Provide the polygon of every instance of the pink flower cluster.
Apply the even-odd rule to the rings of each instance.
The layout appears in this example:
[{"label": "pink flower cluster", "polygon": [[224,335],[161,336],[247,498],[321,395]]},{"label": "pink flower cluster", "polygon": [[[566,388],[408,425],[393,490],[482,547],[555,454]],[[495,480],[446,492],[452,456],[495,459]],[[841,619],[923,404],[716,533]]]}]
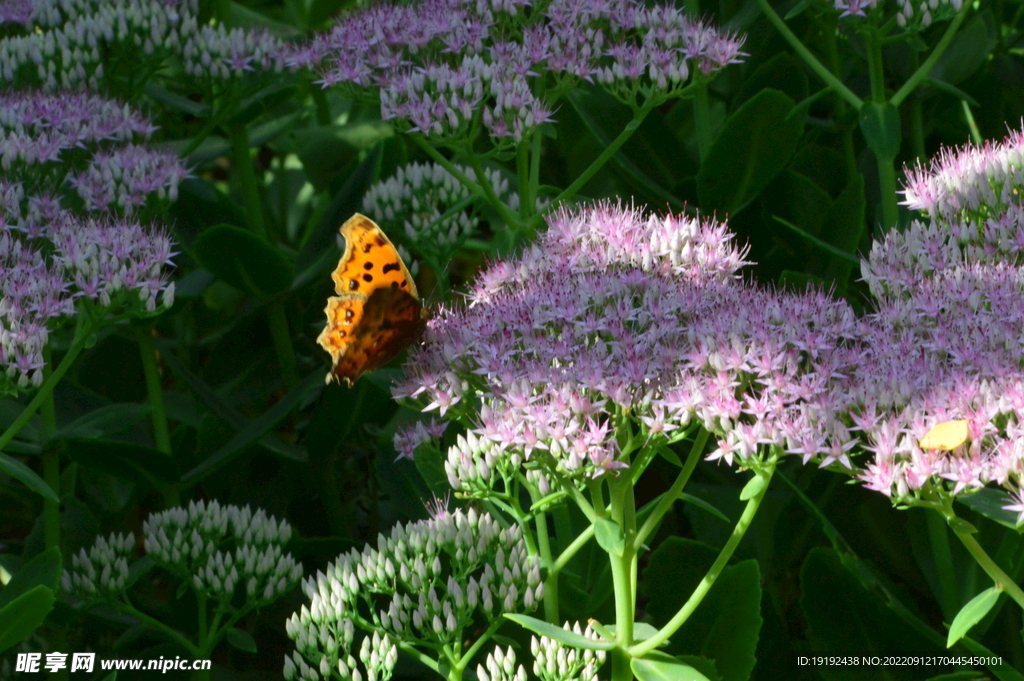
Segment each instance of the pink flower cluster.
[{"label": "pink flower cluster", "polygon": [[654,442],[665,441],[697,419],[719,439],[710,459],[731,463],[748,459],[763,445],[776,445],[805,458],[851,466],[845,454],[855,439],[834,408],[833,386],[856,365],[858,349],[843,342],[857,330],[851,309],[818,293],[794,294],[753,288],[735,275],[743,260],[722,223],[679,217],[645,217],[637,211],[602,204],[589,210],[556,213],[539,242],[515,260],[493,263],[480,278],[464,309],[445,308],[430,324],[425,344],[413,351],[395,396],[416,399],[425,409],[462,421],[469,431],[449,452],[447,470],[452,485],[465,493],[489,486],[494,475],[523,467],[534,469],[543,490],[548,475],[596,476],[625,465],[615,429],[627,412]]},{"label": "pink flower cluster", "polygon": [[[154,197],[173,199],[186,172],[177,156],[132,143],[145,140],[155,129],[150,121],[123,104],[85,93],[46,94],[35,90],[0,94],[0,162],[7,175],[0,183],[0,371],[0,393],[42,383],[43,351],[53,324],[75,313],[75,300],[85,298],[101,307],[142,314],[173,304],[174,290],[165,267],[172,264],[171,240],[162,230],[145,230],[136,217],[139,209]],[[84,205],[87,214],[72,212],[70,205]]]},{"label": "pink flower cluster", "polygon": [[[50,175],[64,178],[75,189],[88,210],[114,210],[130,213],[154,198],[174,200],[181,181],[188,173],[177,155],[131,142],[147,140],[156,129],[151,122],[124,104],[95,95],[79,92],[50,94],[37,91],[14,91],[0,95],[0,167],[15,177],[38,164],[52,164],[54,171]],[[58,185],[42,188],[46,192],[59,192],[62,188]],[[69,163],[74,163],[82,169],[77,170]]]},{"label": "pink flower cluster", "polygon": [[[866,319],[864,338],[866,359],[852,378],[851,396],[855,402],[853,417],[866,438],[865,448],[874,454],[861,477],[870,487],[898,499],[912,498],[930,485],[946,484],[954,494],[978,489],[992,482],[1011,491],[1020,503],[1007,507],[1024,513],[1021,484],[1024,479],[1024,360],[1024,312],[1019,303],[1024,292],[1022,208],[1019,189],[1024,185],[1024,134],[1015,130],[1002,142],[942,151],[932,163],[908,173],[905,190],[908,205],[929,215],[929,222],[914,221],[903,233],[893,232],[874,246],[862,272],[877,302],[876,311]],[[932,426],[951,420],[968,420],[969,438],[951,451],[921,448],[920,441]]]},{"label": "pink flower cluster", "polygon": [[[319,70],[325,87],[341,84],[379,90],[382,118],[408,120],[412,129],[434,137],[452,137],[466,134],[477,112],[493,139],[519,141],[528,130],[552,120],[555,100],[572,79],[597,80],[622,99],[634,101],[640,91],[649,97],[676,91],[689,81],[692,64],[706,74],[739,60],[742,40],[689,18],[672,6],[649,7],[638,0],[551,0],[547,2],[526,2],[522,0],[429,0],[411,4],[394,3],[376,4],[348,14],[333,30],[294,50],[291,63]],[[560,86],[550,93],[538,92],[543,73],[553,74]]]},{"label": "pink flower cluster", "polygon": [[[862,272],[876,303],[873,312],[857,320],[849,306],[818,292],[793,293],[754,287],[735,276],[743,261],[722,224],[680,217],[649,217],[611,205],[555,214],[538,243],[515,259],[494,262],[482,273],[464,308],[444,308],[429,324],[425,343],[413,351],[395,395],[462,424],[466,431],[449,450],[446,468],[451,486],[464,493],[486,494],[498,480],[522,470],[545,492],[552,476],[593,477],[629,464],[618,431],[628,418],[647,445],[670,442],[696,421],[713,434],[718,444],[708,459],[743,463],[769,445],[824,465],[837,463],[850,470],[869,487],[906,504],[940,490],[956,496],[994,483],[1015,496],[1008,508],[1024,513],[1024,266],[1017,156],[1022,135],[1016,132],[1002,144],[944,152],[930,173],[918,170],[907,186],[941,187],[932,194],[933,220],[915,223],[875,244]],[[936,424],[965,420],[968,437],[943,448],[922,447],[921,441]]]}]

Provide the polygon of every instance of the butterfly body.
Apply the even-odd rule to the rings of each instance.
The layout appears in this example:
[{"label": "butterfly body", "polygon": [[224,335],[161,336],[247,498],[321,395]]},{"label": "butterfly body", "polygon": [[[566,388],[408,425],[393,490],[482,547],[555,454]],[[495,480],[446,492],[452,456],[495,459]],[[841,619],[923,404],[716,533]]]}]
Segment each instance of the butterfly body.
[{"label": "butterfly body", "polygon": [[425,327],[429,314],[421,305],[415,283],[397,250],[381,229],[370,219],[358,213],[343,224],[339,231],[345,240],[345,251],[332,275],[337,295],[329,298],[326,309],[327,324],[316,341],[332,356],[332,368],[326,377],[327,384],[333,379],[351,385],[363,374],[381,367],[419,338]]}]

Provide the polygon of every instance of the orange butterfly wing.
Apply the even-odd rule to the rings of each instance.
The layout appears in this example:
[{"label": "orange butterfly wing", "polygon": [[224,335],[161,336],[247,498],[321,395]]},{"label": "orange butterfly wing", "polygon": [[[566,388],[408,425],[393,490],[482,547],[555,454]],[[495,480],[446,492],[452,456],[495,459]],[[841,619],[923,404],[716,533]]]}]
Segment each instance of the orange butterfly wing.
[{"label": "orange butterfly wing", "polygon": [[325,376],[328,383],[334,378],[350,385],[364,373],[377,369],[418,339],[424,329],[428,315],[420,304],[414,280],[391,242],[373,221],[358,213],[344,223],[340,230],[346,244],[345,251],[332,275],[337,295],[329,298],[326,309],[327,325],[316,341],[332,356],[332,371]]}]

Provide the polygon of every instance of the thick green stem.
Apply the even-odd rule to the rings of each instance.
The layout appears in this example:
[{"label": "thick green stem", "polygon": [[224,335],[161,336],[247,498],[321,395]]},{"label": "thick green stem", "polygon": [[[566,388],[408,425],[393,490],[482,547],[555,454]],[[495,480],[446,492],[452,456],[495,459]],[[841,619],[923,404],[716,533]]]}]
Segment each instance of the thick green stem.
[{"label": "thick green stem", "polygon": [[547,572],[544,584],[544,606],[545,618],[549,623],[557,625],[561,623],[559,612],[558,573],[552,571],[553,561],[547,524],[547,514],[538,510],[535,515],[535,522],[537,530],[537,538],[539,551],[542,563]]},{"label": "thick green stem", "polygon": [[[44,434],[50,429],[49,437],[52,437],[55,426],[53,415],[53,390],[84,348],[94,330],[94,325],[85,321],[84,313],[80,312],[79,320],[72,345],[58,366],[51,373],[44,367],[44,380],[36,394],[15,420],[0,436],[0,452],[4,449],[37,411],[44,410],[41,416],[43,420]],[[47,546],[59,546],[59,503],[44,500],[44,534]],[[60,495],[59,472],[59,463],[55,452],[47,451],[44,455],[44,479],[51,487],[56,495]]]},{"label": "thick green stem", "polygon": [[616,627],[615,633],[617,648],[611,653],[612,667],[611,677],[613,681],[633,679],[630,664],[630,657],[626,652],[633,643],[633,632],[635,616],[635,598],[634,578],[637,554],[633,549],[633,542],[635,538],[635,506],[633,501],[631,476],[625,473],[615,479],[609,478],[610,514],[611,518],[623,531],[623,542],[620,556],[610,551],[609,556],[614,592]]},{"label": "thick green stem", "polygon": [[247,223],[250,230],[259,236],[266,237],[266,230],[263,217],[262,204],[250,151],[248,134],[245,125],[238,125],[229,127],[229,135],[235,166],[243,196]]},{"label": "thick green stem", "polygon": [[[531,197],[530,174],[530,161],[529,157],[530,139],[525,139],[518,143],[516,157],[518,181],[519,186],[518,190],[519,198],[519,216],[521,220],[525,220],[529,215],[532,210],[534,202]],[[534,136],[538,135],[535,131]]]},{"label": "thick green stem", "polygon": [[777,462],[773,456],[754,474],[764,479],[760,489],[748,502],[729,539],[713,564],[686,602],[665,626],[650,638],[633,646],[629,651],[635,657],[641,657],[654,650],[670,638],[688,618],[698,606],[723,570],[750,526],[755,515],[767,492]]},{"label": "thick green stem", "polygon": [[885,87],[882,45],[876,28],[872,26],[864,31],[869,68],[869,75],[872,99],[873,101],[881,103],[885,101]]},{"label": "thick green stem", "polygon": [[709,431],[702,428],[696,438],[684,465],[669,491],[663,495],[654,509],[637,532],[634,542],[634,550],[639,551],[643,543],[678,498],[700,459],[709,436]]},{"label": "thick green stem", "polygon": [[707,156],[713,139],[711,128],[709,99],[708,94],[708,86],[706,82],[702,82],[696,86],[693,105],[695,129],[700,160],[703,162]]},{"label": "thick green stem", "polygon": [[841,82],[837,76],[830,72],[787,26],[781,17],[776,13],[767,0],[757,0],[757,4],[770,21],[796,52],[821,79],[855,109],[859,110],[862,103],[861,99]]},{"label": "thick green stem", "polygon": [[294,390],[300,383],[296,369],[295,354],[284,306],[282,300],[271,300],[268,305],[267,310],[268,322],[283,381],[287,390]]},{"label": "thick green stem", "polygon": [[[160,373],[157,363],[157,352],[151,329],[144,326],[136,326],[135,329],[144,373],[153,431],[155,448],[169,457],[173,457],[168,422],[164,404]],[[180,491],[175,485],[166,484],[163,488],[164,508],[170,508],[180,504]]]},{"label": "thick green stem", "polygon": [[881,209],[882,207],[882,218],[881,225],[883,233],[894,227],[898,220],[898,211],[896,181],[896,173],[893,160],[876,157],[879,179]]},{"label": "thick green stem", "polygon": [[[43,479],[59,499],[61,493],[60,466],[58,453],[51,442],[56,432],[55,402],[52,389],[46,393],[39,407],[44,445],[43,458]],[[60,502],[49,498],[44,498],[44,530],[45,544],[48,549],[60,546]],[[50,348],[47,344],[43,350],[44,367],[43,368],[44,384],[51,374],[51,355]]]},{"label": "thick green stem", "polygon": [[[695,86],[695,97],[693,101],[694,122],[700,161],[703,162],[707,155],[713,140],[711,132],[710,113],[708,91],[708,82],[702,78]],[[701,16],[700,0],[686,0],[685,5],[687,13],[694,18]]]},{"label": "thick green stem", "polygon": [[1000,568],[981,546],[973,536],[974,529],[957,517],[952,507],[952,499],[944,505],[943,512],[951,528],[975,560],[992,580],[997,588],[1005,592],[1024,610],[1024,590]]}]

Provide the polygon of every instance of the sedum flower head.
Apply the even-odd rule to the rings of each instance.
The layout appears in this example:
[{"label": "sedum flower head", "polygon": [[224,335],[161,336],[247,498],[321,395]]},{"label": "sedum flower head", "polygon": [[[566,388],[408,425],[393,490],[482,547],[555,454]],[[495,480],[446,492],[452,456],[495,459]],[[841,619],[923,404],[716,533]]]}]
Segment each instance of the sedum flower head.
[{"label": "sedum flower head", "polygon": [[851,339],[857,328],[851,309],[819,293],[792,294],[746,286],[735,274],[744,261],[722,223],[681,217],[648,217],[620,207],[601,205],[594,208],[556,213],[539,242],[514,260],[494,262],[479,278],[465,308],[444,308],[429,324],[424,344],[413,351],[395,396],[414,399],[424,409],[462,422],[468,430],[449,451],[446,469],[451,485],[463,493],[485,496],[492,485],[523,467],[535,474],[542,492],[548,475],[597,476],[629,464],[618,437],[620,428],[634,427],[638,443],[668,443],[681,438],[696,421],[718,436],[718,447],[710,456],[730,463],[754,456],[763,445],[775,445],[808,459],[848,464],[845,453],[854,440],[833,407],[845,398],[834,387],[858,356]]},{"label": "sedum flower head", "polygon": [[[332,31],[295,50],[291,62],[319,70],[324,86],[342,85],[353,91],[366,88],[379,92],[382,118],[404,120],[411,130],[442,139],[466,135],[477,119],[497,143],[518,143],[526,132],[552,120],[558,97],[578,79],[597,80],[619,98],[632,102],[639,96],[668,97],[689,82],[694,69],[707,74],[739,59],[742,40],[689,18],[671,6],[648,7],[637,0],[600,0],[591,3],[572,0],[519,1],[431,0],[412,4],[392,2],[365,7],[345,15]],[[548,73],[557,85],[546,94],[541,83]]]},{"label": "sedum flower head", "polygon": [[0,95],[0,164],[9,179],[22,178],[39,185],[40,165],[46,176],[57,178],[48,185],[31,187],[30,192],[58,194],[65,191],[64,182],[75,191],[87,211],[105,211],[123,214],[135,212],[152,199],[175,200],[180,182],[188,173],[176,155],[142,145],[156,128],[150,121],[121,102],[80,92],[45,93],[33,89]]},{"label": "sedum flower head", "polygon": [[39,0],[32,3],[29,11],[0,11],[0,19],[24,25],[25,31],[0,40],[0,77],[19,86],[35,85],[49,91],[85,87],[98,91],[105,81],[107,59],[142,65],[155,71],[166,61],[174,59],[189,77],[206,81],[244,78],[255,71],[279,71],[284,64],[279,57],[284,43],[264,32],[199,23],[199,0]]},{"label": "sedum flower head", "polygon": [[[1012,133],[1003,143],[943,151],[925,170],[920,167],[907,178],[907,204],[929,215],[929,222],[914,221],[902,234],[894,232],[875,245],[862,267],[864,278],[876,299],[876,311],[865,319],[862,333],[866,357],[851,377],[852,418],[872,456],[859,474],[869,488],[882,492],[898,503],[909,503],[941,493],[952,495],[972,492],[990,484],[1001,485],[1013,495],[1019,495],[1024,471],[1024,449],[1020,448],[1024,397],[1024,314],[1019,304],[1024,287],[1021,253],[1024,242],[1019,195],[1021,133]],[[961,422],[964,436],[948,446],[934,447],[926,436],[936,425]]]},{"label": "sedum flower head", "polygon": [[[862,476],[868,486],[905,503],[926,494],[936,484],[955,495],[994,483],[1015,489],[1024,471],[1024,451],[1019,447],[1024,385],[1024,313],[1018,304],[1024,289],[1024,272],[1015,264],[961,257],[954,240],[951,253],[922,259],[920,247],[940,228],[914,223],[903,238],[890,238],[865,266],[866,277],[878,293],[877,310],[864,321],[865,360],[853,374],[849,393],[854,403],[854,421],[867,440],[866,447],[873,455]],[[952,420],[968,420],[970,437],[950,450],[922,448],[921,440],[933,426]],[[892,267],[885,270],[876,259],[883,251]]]},{"label": "sedum flower head", "polygon": [[[501,617],[502,613],[532,611],[543,595],[538,557],[528,555],[519,526],[502,529],[491,516],[471,511],[440,512],[428,520],[397,525],[389,535],[379,534],[376,548],[367,545],[361,553],[354,549],[302,584],[309,602],[287,620],[286,631],[296,644],[296,653],[285,661],[285,678],[314,679],[335,669],[344,679],[388,678],[394,663],[392,639],[434,651],[445,645],[461,645],[475,626]],[[363,638],[362,647],[370,649],[360,668],[353,661],[357,631]]]},{"label": "sedum flower head", "polygon": [[3,377],[0,392],[11,392],[42,383],[43,351],[52,328],[74,313],[76,299],[87,299],[111,313],[143,316],[172,305],[175,291],[167,270],[173,256],[171,240],[163,230],[144,228],[138,218],[145,205],[159,199],[173,200],[185,171],[178,157],[141,146],[155,129],[150,121],[120,102],[80,92],[46,93],[39,91],[15,91],[0,95],[0,164],[5,176],[0,182],[0,369]]},{"label": "sedum flower head", "polygon": [[287,522],[268,516],[261,508],[254,512],[248,506],[242,507],[199,501],[150,515],[144,525],[146,551],[156,562],[180,579],[189,580],[194,589],[224,602],[230,602],[238,589],[245,593],[246,609],[272,602],[295,587],[302,575],[302,566],[283,548],[291,537],[291,527]]},{"label": "sedum flower head", "polygon": [[1024,131],[1012,131],[1002,142],[943,149],[927,166],[919,165],[908,171],[904,189],[905,205],[912,209],[924,212],[931,218],[939,218],[951,223],[965,219],[982,225],[989,218],[1001,215],[1009,208],[1019,204],[1019,192],[1024,186]]},{"label": "sedum flower head", "polygon": [[107,537],[98,537],[94,545],[87,552],[83,547],[78,554],[72,554],[71,570],[64,570],[61,579],[62,589],[67,593],[71,593],[88,602],[119,598],[125,591],[129,574],[128,560],[134,551],[135,545],[135,536],[128,533],[123,535],[112,534]]},{"label": "sedum flower head", "polygon": [[[539,637],[533,636],[531,640],[531,651],[534,657],[533,671],[540,681],[598,681],[597,672],[605,662],[606,651],[573,648],[553,639],[543,636]],[[590,624],[583,630],[577,621],[571,627],[569,622],[565,622],[562,628],[598,641],[599,637]]]}]

